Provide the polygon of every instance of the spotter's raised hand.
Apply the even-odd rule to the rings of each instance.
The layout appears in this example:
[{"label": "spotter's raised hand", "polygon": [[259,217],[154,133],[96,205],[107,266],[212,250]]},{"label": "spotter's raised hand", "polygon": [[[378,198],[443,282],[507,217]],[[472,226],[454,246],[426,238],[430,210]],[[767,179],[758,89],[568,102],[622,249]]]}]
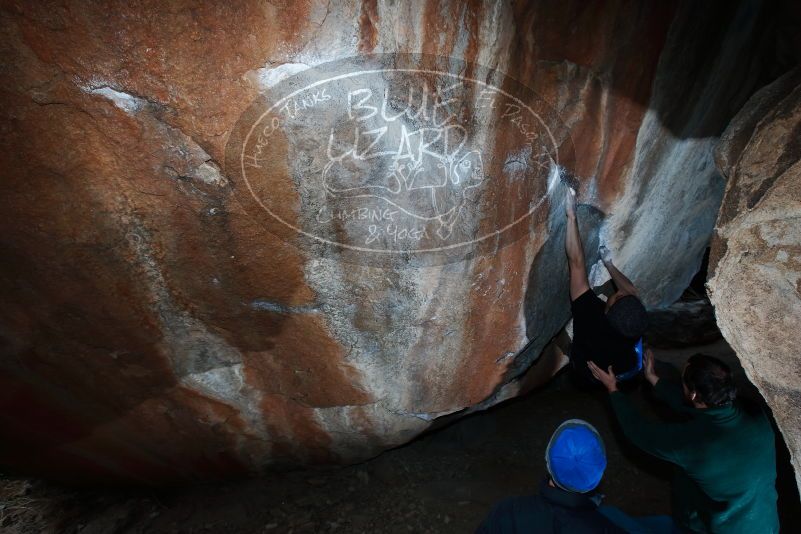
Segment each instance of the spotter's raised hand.
[{"label": "spotter's raised hand", "polygon": [[598,381],[602,383],[607,390],[611,393],[617,390],[617,379],[610,364],[607,371],[603,370],[594,363],[590,361],[587,364],[592,374]]}]

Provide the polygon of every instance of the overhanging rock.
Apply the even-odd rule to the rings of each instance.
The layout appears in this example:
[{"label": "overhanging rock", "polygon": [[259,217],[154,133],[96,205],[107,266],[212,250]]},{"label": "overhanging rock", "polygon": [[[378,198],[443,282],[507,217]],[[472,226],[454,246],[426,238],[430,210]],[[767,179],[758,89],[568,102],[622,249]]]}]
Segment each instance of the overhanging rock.
[{"label": "overhanging rock", "polygon": [[[764,80],[771,35],[759,2],[632,2],[620,5],[553,2],[340,2],[256,3],[206,2],[192,7],[24,3],[2,10],[2,182],[0,186],[0,288],[4,297],[0,322],[0,445],[4,465],[65,479],[112,478],[151,482],[252,472],[275,466],[355,461],[408,441],[441,417],[517,393],[517,381],[569,318],[563,238],[563,176],[579,188],[582,220],[592,262],[597,241],[604,238],[654,307],[676,300],[699,267],[725,186],[712,163],[712,148],[732,115]],[[242,116],[261,98],[273,103],[313,68],[368,53],[397,58],[423,72],[410,80],[441,92],[432,99],[446,109],[443,71],[460,78],[449,124],[432,115],[403,116],[401,92],[385,112],[395,118],[359,131],[355,152],[341,149],[348,121],[373,120],[363,88],[379,99],[392,77],[377,77],[296,101],[301,121],[274,133],[264,123],[251,146],[239,137]],[[415,250],[391,253],[389,262],[343,256],[342,245],[370,238],[370,221],[358,228],[328,202],[363,208],[402,212],[407,229],[385,230],[379,243],[389,247],[390,237],[423,243],[461,239],[460,256],[424,262]],[[554,134],[543,159],[522,145],[537,133],[503,107],[483,107],[482,83],[526,99]],[[269,172],[251,181],[231,165],[225,150],[238,140],[265,166]],[[465,236],[491,234],[509,214],[526,215],[508,232],[473,249]],[[405,155],[365,160],[377,147]],[[371,144],[385,125],[384,146]]]}]

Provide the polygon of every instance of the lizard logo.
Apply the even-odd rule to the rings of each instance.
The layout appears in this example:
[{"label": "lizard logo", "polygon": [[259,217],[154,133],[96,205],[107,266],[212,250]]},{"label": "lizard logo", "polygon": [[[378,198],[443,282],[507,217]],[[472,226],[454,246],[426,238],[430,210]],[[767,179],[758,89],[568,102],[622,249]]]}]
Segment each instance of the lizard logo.
[{"label": "lizard logo", "polygon": [[572,150],[566,128],[542,99],[501,73],[458,62],[452,58],[387,54],[350,58],[316,66],[284,80],[253,103],[234,128],[226,149],[226,172],[232,177],[239,202],[270,231],[305,249],[350,261],[398,265],[398,256],[427,264],[457,261],[510,242],[527,232],[525,222],[545,203],[548,178]]}]

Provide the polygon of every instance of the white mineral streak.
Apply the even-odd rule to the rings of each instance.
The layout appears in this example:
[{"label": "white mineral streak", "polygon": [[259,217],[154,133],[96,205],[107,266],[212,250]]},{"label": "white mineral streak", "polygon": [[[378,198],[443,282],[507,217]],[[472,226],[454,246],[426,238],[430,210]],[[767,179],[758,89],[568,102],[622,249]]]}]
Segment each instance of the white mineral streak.
[{"label": "white mineral streak", "polygon": [[101,96],[111,101],[117,107],[127,113],[132,115],[141,110],[145,102],[144,100],[124,92],[116,90],[104,84],[98,85],[84,85],[80,86],[84,92]]}]

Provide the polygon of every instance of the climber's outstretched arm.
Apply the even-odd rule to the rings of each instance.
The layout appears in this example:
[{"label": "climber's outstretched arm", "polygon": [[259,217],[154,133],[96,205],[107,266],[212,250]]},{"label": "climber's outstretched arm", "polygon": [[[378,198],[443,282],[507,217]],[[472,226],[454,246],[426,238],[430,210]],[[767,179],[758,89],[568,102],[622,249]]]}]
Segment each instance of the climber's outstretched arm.
[{"label": "climber's outstretched arm", "polygon": [[631,295],[637,295],[638,293],[634,284],[613,264],[610,251],[604,246],[602,246],[599,251],[603,262],[613,281],[618,290],[619,291]]},{"label": "climber's outstretched arm", "polygon": [[590,289],[585,263],[585,259],[578,228],[575,211],[576,198],[575,193],[571,188],[568,188],[566,200],[566,213],[567,217],[566,238],[565,246],[568,259],[570,282],[570,294],[571,302]]}]

